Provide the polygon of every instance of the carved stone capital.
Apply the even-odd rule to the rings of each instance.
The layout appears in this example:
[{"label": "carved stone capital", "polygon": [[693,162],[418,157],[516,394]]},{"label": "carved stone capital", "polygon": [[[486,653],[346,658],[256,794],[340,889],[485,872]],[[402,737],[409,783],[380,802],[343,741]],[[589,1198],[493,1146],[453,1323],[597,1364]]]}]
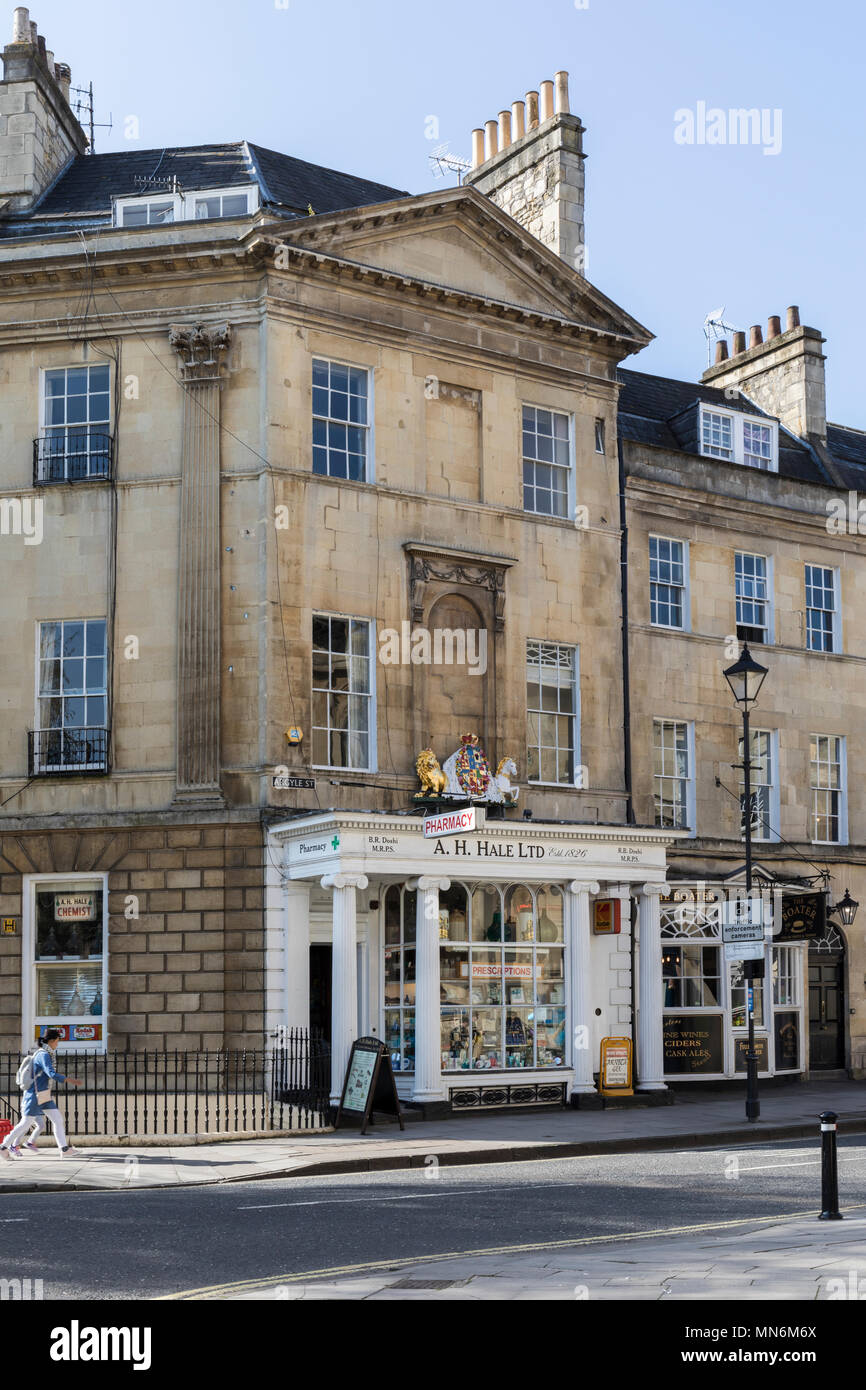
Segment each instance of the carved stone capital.
[{"label": "carved stone capital", "polygon": [[171,324],[169,331],[170,345],[177,351],[183,381],[190,384],[219,381],[222,377],[226,354],[231,340],[231,326],[226,322],[220,324]]}]

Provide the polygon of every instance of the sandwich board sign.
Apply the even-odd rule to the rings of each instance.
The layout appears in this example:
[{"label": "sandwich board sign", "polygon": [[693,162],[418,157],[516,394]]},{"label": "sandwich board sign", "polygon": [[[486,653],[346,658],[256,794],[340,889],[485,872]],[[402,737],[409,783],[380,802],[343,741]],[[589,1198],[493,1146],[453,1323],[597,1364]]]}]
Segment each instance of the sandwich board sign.
[{"label": "sandwich board sign", "polygon": [[389,1053],[384,1044],[376,1037],[363,1037],[353,1042],[334,1127],[338,1129],[342,1120],[360,1120],[362,1136],[366,1131],[367,1125],[374,1122],[374,1112],[396,1116],[403,1131],[404,1125]]}]

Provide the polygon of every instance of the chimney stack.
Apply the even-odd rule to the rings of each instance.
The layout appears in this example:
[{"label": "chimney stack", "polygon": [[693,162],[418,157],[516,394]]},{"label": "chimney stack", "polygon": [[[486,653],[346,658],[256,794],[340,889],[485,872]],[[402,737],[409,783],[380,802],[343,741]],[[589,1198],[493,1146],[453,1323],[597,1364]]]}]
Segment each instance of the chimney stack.
[{"label": "chimney stack", "polygon": [[87,140],[69,105],[70,69],[64,64],[57,64],[26,8],[18,6],[13,15],[12,40],[2,51],[3,78],[0,82],[0,201],[7,210],[25,210],[31,207],[66,164],[86,150]]},{"label": "chimney stack", "polygon": [[463,182],[476,187],[575,270],[582,273],[584,262],[584,178],[583,125],[569,110],[568,73],[562,70],[525,94],[525,101],[517,100],[499,112],[498,120],[486,120],[483,160],[479,160],[478,129],[473,134],[473,162]]},{"label": "chimney stack", "polygon": [[727,341],[724,337],[716,342],[715,353],[715,363],[718,364],[728,360],[728,346]]},{"label": "chimney stack", "polygon": [[780,316],[771,315],[768,320],[767,341],[763,341],[760,325],[751,326],[749,346],[746,350],[745,332],[734,332],[732,358],[719,357],[718,350],[715,363],[702,374],[702,383],[720,388],[735,386],[788,429],[821,450],[826,444],[826,397],[823,347],[825,340],[817,329],[801,326],[798,306],[789,306],[786,316],[786,329],[782,333]]}]

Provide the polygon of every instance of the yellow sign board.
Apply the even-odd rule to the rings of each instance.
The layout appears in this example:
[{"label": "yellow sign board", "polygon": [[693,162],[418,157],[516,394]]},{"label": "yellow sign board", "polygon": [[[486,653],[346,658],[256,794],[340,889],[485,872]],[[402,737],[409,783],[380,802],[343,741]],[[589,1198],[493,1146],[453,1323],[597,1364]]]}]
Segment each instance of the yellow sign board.
[{"label": "yellow sign board", "polygon": [[610,1037],[602,1040],[601,1045],[600,1079],[599,1090],[602,1095],[633,1095],[632,1039]]}]

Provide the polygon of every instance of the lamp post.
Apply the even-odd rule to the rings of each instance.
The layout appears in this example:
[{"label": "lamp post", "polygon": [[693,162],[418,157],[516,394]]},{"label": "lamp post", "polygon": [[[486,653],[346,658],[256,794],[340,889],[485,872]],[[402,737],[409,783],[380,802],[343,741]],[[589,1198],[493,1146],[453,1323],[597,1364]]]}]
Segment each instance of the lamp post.
[{"label": "lamp post", "polygon": [[[744,643],[739,659],[723,672],[742,714],[743,724],[743,767],[745,819],[745,862],[747,899],[751,902],[752,876],[752,831],[750,714],[768,671],[751,657],[748,646]],[[760,1115],[760,1104],[758,1098],[757,1055],[755,1049],[754,1016],[754,980],[764,976],[764,961],[744,960],[743,973],[747,991],[748,1036],[746,1066],[747,1076],[746,1115],[747,1121],[756,1121]]]}]

